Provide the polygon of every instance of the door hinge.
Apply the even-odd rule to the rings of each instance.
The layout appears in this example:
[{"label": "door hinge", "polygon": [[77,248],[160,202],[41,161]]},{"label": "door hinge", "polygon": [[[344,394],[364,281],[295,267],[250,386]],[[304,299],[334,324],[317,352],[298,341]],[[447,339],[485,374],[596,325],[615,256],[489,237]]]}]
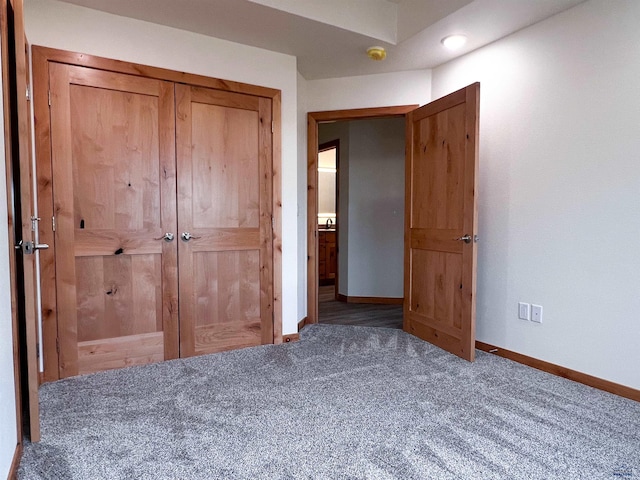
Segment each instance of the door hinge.
[{"label": "door hinge", "polygon": [[42,219],[39,217],[35,217],[37,216],[32,215],[30,219],[31,219],[31,228],[33,232],[36,232],[37,230],[37,222],[38,222]]},{"label": "door hinge", "polygon": [[51,93],[49,89],[48,94],[48,105],[51,106]]},{"label": "door hinge", "polygon": [[271,220],[272,230],[275,229],[275,220],[273,215],[271,215]]},{"label": "door hinge", "polygon": [[59,338],[56,338],[56,350],[59,355],[60,351]]},{"label": "door hinge", "polygon": [[36,343],[36,356],[39,360],[40,356],[40,344],[38,343]]},{"label": "door hinge", "polygon": [[271,127],[271,133],[273,134],[275,129],[274,124],[274,123],[272,120]]},{"label": "door hinge", "polygon": [[26,100],[29,101],[31,100],[30,91],[29,87],[27,85],[26,90]]},{"label": "door hinge", "polygon": [[56,220],[55,216],[52,216],[52,231],[55,232],[56,230]]}]

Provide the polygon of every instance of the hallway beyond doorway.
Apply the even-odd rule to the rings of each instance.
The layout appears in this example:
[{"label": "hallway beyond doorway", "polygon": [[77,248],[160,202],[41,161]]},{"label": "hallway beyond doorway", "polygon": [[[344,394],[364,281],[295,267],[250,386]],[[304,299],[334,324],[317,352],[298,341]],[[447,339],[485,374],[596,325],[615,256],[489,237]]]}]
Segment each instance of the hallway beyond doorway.
[{"label": "hallway beyond doorway", "polygon": [[319,286],[319,323],[393,328],[402,329],[402,305],[397,305],[366,304],[358,303],[348,303],[335,300],[335,285]]}]

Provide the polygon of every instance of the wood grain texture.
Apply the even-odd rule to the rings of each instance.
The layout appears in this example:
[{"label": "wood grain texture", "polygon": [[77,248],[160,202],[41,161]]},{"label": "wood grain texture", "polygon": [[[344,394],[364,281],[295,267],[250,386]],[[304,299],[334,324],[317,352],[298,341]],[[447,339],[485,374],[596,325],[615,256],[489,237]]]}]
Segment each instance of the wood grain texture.
[{"label": "wood grain texture", "polygon": [[[126,365],[131,356],[130,351],[116,348],[109,357],[97,355],[89,362],[80,357],[80,345],[87,342],[112,344],[120,339],[142,334],[159,333],[164,343],[162,353],[173,359],[178,356],[178,332],[172,332],[164,339],[164,327],[177,329],[177,276],[175,272],[176,246],[160,240],[165,231],[175,231],[175,179],[173,158],[174,118],[172,85],[156,80],[95,71],[79,67],[53,63],[50,67],[52,172],[56,221],[55,252],[60,373],[62,377]],[[157,361],[159,356],[145,354],[134,361]],[[123,356],[119,362],[111,357],[119,353]],[[79,77],[83,85],[74,84]]]},{"label": "wood grain texture", "polygon": [[73,193],[73,175],[72,164],[69,160],[72,156],[70,100],[68,66],[53,64],[50,67],[50,83],[52,104],[55,108],[51,108],[52,173],[56,188],[56,195],[54,199],[54,212],[57,222],[57,229],[55,237],[56,251],[56,293],[58,301],[58,313],[60,320],[58,325],[60,378],[76,375],[78,371],[76,289],[74,244]]},{"label": "wood grain texture", "polygon": [[404,105],[400,106],[395,106],[339,110],[328,111],[310,112],[308,115],[316,121],[314,122],[341,121],[363,119],[402,117],[408,113],[416,109],[420,105]]},{"label": "wood grain texture", "polygon": [[[24,241],[35,241],[36,237],[32,230],[31,217],[36,212],[32,188],[34,175],[31,161],[30,108],[25,94],[29,81],[27,46],[25,35],[23,4],[22,0],[10,0],[8,4],[12,14],[13,28],[14,57],[9,59],[15,63],[14,80],[16,96],[10,100],[15,116],[12,128],[12,156],[11,160],[14,164],[14,174],[18,172],[18,183],[13,185],[14,192],[20,205],[20,227],[15,228],[21,232],[20,238]],[[28,425],[30,440],[36,443],[40,438],[39,407],[38,387],[39,381],[37,314],[37,268],[36,255],[27,255],[21,254],[23,270],[23,297],[25,329],[26,371],[21,370],[22,375],[27,375],[29,419]],[[19,218],[15,218],[16,224]]]},{"label": "wood grain texture", "polygon": [[469,361],[474,359],[475,324],[476,242],[466,243],[457,240],[464,235],[473,236],[477,231],[477,152],[479,84],[475,84],[429,104],[409,114],[407,129],[405,241],[405,330],[437,345]]},{"label": "wood grain texture", "polygon": [[117,338],[102,338],[98,340],[78,342],[78,374],[85,374],[112,369],[157,362],[165,360],[163,332],[153,332],[144,334],[121,336]]},{"label": "wood grain texture", "polygon": [[272,205],[272,163],[271,100],[260,98],[252,102],[224,92],[208,92],[183,85],[177,85],[177,151],[179,232],[189,232],[195,237],[189,241],[179,240],[181,356],[190,356],[273,342]]},{"label": "wood grain texture", "polygon": [[[318,121],[310,112],[307,116],[307,313],[308,323],[317,323],[319,318],[318,311],[318,295],[320,271],[320,259],[317,218],[318,210]],[[323,273],[325,267],[321,266]]]},{"label": "wood grain texture", "polygon": [[[175,121],[174,102],[165,102],[167,95],[173,96],[174,83],[157,82],[155,87],[149,87],[145,79],[152,79],[191,84],[199,94],[207,94],[207,88],[215,88],[214,97],[220,98],[217,91],[234,93],[226,98],[227,106],[242,108],[257,104],[269,105],[270,121],[265,115],[261,120],[262,132],[274,131],[270,136],[272,144],[270,159],[272,163],[271,182],[273,226],[270,236],[274,246],[272,258],[273,284],[272,300],[273,312],[272,341],[280,342],[282,329],[282,263],[281,136],[281,92],[278,90],[149,67],[71,52],[35,46],[32,52],[34,63],[34,86],[36,129],[36,146],[38,169],[38,186],[40,211],[46,220],[40,223],[41,240],[54,246],[54,239],[50,221],[53,214],[51,155],[50,143],[51,131],[47,101],[49,85],[49,65],[55,63],[90,67],[100,71],[99,80],[92,79],[95,74],[85,74],[81,70],[71,75],[79,85],[95,81],[118,82],[120,72],[137,77],[132,90],[156,94],[161,98],[160,105],[161,117],[170,117]],[[42,305],[45,361],[45,380],[53,380],[59,377],[59,369],[56,345],[58,310],[55,287],[55,248],[43,254],[43,301]],[[176,331],[175,335],[165,335],[165,355],[170,359],[178,355],[178,295],[164,291],[163,317],[167,321],[164,328],[167,332]],[[160,129],[160,156],[163,163],[161,180],[163,189],[176,188],[175,155],[175,134],[163,135],[164,129]],[[106,235],[101,238],[104,248],[110,248],[118,243],[125,250],[142,254],[155,253],[156,249],[147,242]],[[170,282],[177,282],[177,253],[162,242],[162,256],[168,260],[163,265],[163,274]],[[162,210],[168,212],[177,207],[166,194],[161,201]],[[93,251],[80,244],[77,252],[82,255],[91,255]],[[219,236],[221,241],[230,240],[227,232],[221,231]],[[163,225],[162,232],[176,230]],[[80,237],[91,234],[82,231]]]},{"label": "wood grain texture", "polygon": [[212,78],[203,76],[137,64],[80,53],[61,50],[40,46],[33,46],[32,50],[39,53],[50,61],[55,62],[87,67],[100,70],[123,73],[141,77],[152,78],[178,83],[232,92],[243,93],[250,95],[272,98],[280,94],[279,90],[232,81]]},{"label": "wood grain texture", "polygon": [[[173,233],[177,238],[177,207],[176,202],[177,186],[175,124],[175,92],[173,83],[161,82],[159,96],[159,161],[161,200],[161,233],[168,232]],[[174,242],[162,241],[162,294],[162,330],[164,334],[164,351],[165,359],[174,359],[179,358],[179,315],[178,262],[177,255],[178,249]]]},{"label": "wood grain texture", "polygon": [[272,141],[272,206],[273,224],[272,228],[273,248],[273,341],[276,345],[281,343],[283,326],[282,283],[282,166],[281,158],[282,142],[281,97],[279,91],[272,99],[272,120],[273,124]]},{"label": "wood grain texture", "polygon": [[548,373],[574,381],[588,386],[624,397],[635,401],[640,402],[640,390],[635,389],[564,367],[541,360],[483,342],[476,341],[475,345],[478,350],[484,351]]},{"label": "wood grain texture", "polygon": [[53,212],[53,197],[51,161],[50,123],[48,100],[49,80],[49,67],[47,59],[42,55],[42,51],[34,48],[32,52],[35,135],[36,169],[37,179],[38,211],[42,220],[39,224],[38,232],[40,241],[49,245],[49,249],[40,252],[41,305],[42,324],[43,358],[44,369],[43,381],[53,381],[59,379],[59,368],[56,341],[58,336],[57,305],[55,282],[55,253],[56,249],[52,224]]},{"label": "wood grain texture", "polygon": [[76,258],[77,304],[78,322],[77,333],[79,342],[121,337],[144,333],[163,332],[162,315],[162,260],[160,255],[110,255],[108,256],[80,257]]},{"label": "wood grain texture", "polygon": [[318,229],[318,278],[321,285],[332,283],[335,284],[337,269],[337,231],[329,231]]},{"label": "wood grain texture", "polygon": [[264,98],[259,98],[258,107],[259,121],[258,140],[258,186],[259,196],[258,200],[259,210],[260,248],[258,260],[260,293],[261,343],[266,344],[274,343],[273,278],[273,230],[274,226],[273,211],[273,189],[272,185],[273,171],[273,145],[272,100]]}]

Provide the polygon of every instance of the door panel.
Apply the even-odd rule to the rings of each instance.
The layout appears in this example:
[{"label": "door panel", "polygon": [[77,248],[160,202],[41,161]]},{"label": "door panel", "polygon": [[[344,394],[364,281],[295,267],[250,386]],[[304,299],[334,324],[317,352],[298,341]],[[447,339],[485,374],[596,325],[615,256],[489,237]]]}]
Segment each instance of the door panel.
[{"label": "door panel", "polygon": [[11,310],[13,337],[13,354],[18,445],[22,443],[23,432],[33,442],[40,441],[38,336],[37,321],[37,270],[35,250],[29,253],[19,246],[37,241],[33,227],[37,223],[33,192],[33,171],[30,153],[31,126],[27,96],[29,80],[28,47],[25,36],[23,4],[22,0],[2,0],[0,4],[0,44],[2,52],[2,83],[4,130],[4,144],[9,243],[9,267],[11,294]]},{"label": "door panel", "polygon": [[[405,227],[405,282],[404,329],[471,362],[475,356],[475,316],[477,205],[477,150],[479,99],[479,84],[475,84],[413,111],[407,117],[407,153],[406,176],[407,193]],[[467,234],[471,240],[467,243],[459,239]]]},{"label": "door panel", "polygon": [[180,356],[197,355],[273,342],[271,192],[270,179],[272,174],[271,101],[264,98],[180,85],[176,85],[177,113],[178,216],[180,233],[188,232],[193,238],[179,241],[180,300]]},{"label": "door panel", "polygon": [[174,95],[171,83],[61,64],[50,63],[52,164],[54,191],[54,212],[56,219],[55,246],[61,377],[178,357],[177,306],[177,243],[162,240],[163,233],[176,231],[174,135]]}]

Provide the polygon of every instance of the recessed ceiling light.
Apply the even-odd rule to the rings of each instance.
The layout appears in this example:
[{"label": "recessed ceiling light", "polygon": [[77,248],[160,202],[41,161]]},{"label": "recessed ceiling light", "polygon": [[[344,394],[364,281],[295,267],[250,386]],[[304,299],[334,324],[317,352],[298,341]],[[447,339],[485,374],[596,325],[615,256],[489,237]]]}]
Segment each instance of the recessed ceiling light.
[{"label": "recessed ceiling light", "polygon": [[456,50],[462,47],[466,43],[467,39],[466,35],[458,34],[455,34],[444,37],[441,42],[447,49],[452,50]]}]

